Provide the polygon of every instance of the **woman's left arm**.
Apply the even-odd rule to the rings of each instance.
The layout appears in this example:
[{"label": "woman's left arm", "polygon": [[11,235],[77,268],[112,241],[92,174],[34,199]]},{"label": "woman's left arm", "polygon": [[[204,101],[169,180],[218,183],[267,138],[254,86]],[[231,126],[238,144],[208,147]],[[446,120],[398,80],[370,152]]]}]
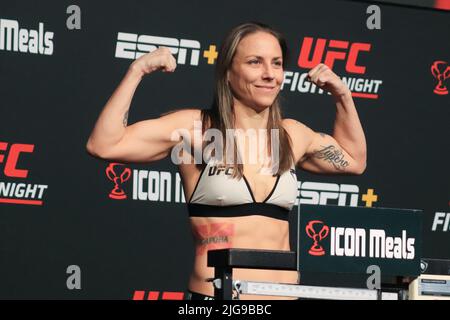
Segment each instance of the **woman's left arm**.
[{"label": "woman's left arm", "polygon": [[342,80],[327,66],[323,64],[320,64],[309,71],[308,75],[311,82],[315,84],[322,89],[331,93],[336,104],[336,116],[334,126],[334,131],[332,136],[326,134],[315,132],[303,125],[304,132],[309,138],[310,142],[304,157],[300,160],[298,165],[304,169],[310,171],[317,173],[343,173],[362,174],[366,167],[367,152],[365,135],[352,98],[351,92]]},{"label": "woman's left arm", "polygon": [[340,95],[333,95],[336,105],[336,116],[334,124],[333,138],[337,141],[342,148],[346,150],[353,159],[362,169],[363,172],[366,167],[367,153],[367,149],[365,135],[352,98],[351,91],[347,89],[348,91]]}]

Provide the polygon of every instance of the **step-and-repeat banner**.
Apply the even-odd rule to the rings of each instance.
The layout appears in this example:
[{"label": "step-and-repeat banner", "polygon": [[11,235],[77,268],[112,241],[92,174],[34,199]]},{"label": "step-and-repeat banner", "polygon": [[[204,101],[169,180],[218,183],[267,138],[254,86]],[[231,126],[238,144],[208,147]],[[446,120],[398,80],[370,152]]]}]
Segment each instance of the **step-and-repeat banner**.
[{"label": "step-and-repeat banner", "polygon": [[154,73],[144,78],[133,97],[128,124],[156,117],[169,110],[192,107],[207,108],[212,100],[214,69],[221,40],[233,26],[246,21],[260,21],[278,29],[288,38],[290,57],[282,91],[284,116],[301,121],[316,131],[332,133],[335,114],[333,98],[305,80],[308,71],[318,63],[326,63],[345,81],[351,90],[366,135],[368,150],[367,170],[360,176],[320,175],[298,170],[298,197],[295,212],[299,203],[415,209],[423,209],[423,257],[450,258],[449,233],[449,152],[448,143],[450,71],[449,12],[378,4],[378,9],[370,8],[368,2],[328,1],[200,1],[152,2],[136,1],[65,1],[3,1],[0,5],[0,298],[57,298],[182,299],[193,264],[194,248],[180,176],[177,168],[168,158],[149,164],[121,163],[97,159],[86,153],[86,142],[101,110],[135,58],[164,44],[172,48],[178,64],[175,73]]}]

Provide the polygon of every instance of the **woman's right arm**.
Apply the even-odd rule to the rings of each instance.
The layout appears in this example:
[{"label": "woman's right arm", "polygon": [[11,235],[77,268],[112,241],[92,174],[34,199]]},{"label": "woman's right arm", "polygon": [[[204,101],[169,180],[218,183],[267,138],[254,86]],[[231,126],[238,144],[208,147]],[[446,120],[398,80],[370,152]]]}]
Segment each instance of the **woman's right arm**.
[{"label": "woman's right arm", "polygon": [[171,149],[178,141],[171,141],[172,132],[178,129],[184,128],[189,130],[193,125],[193,121],[198,118],[200,111],[191,109],[180,110],[158,118],[138,122],[127,127],[128,113],[134,93],[143,76],[158,70],[165,72],[173,72],[176,67],[176,62],[169,49],[162,47],[141,57],[133,62],[125,76],[104,107],[86,144],[87,151],[94,156],[104,159],[120,161],[137,162],[147,162],[159,160],[167,156]]}]

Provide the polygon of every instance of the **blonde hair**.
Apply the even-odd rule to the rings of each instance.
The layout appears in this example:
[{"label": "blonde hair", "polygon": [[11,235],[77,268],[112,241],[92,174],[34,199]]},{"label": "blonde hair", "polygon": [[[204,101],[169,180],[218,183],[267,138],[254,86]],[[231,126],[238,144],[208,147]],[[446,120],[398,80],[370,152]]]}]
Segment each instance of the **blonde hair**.
[{"label": "blonde hair", "polygon": [[[226,129],[234,129],[233,95],[227,77],[227,72],[231,66],[238,46],[241,40],[248,35],[258,32],[265,32],[274,36],[278,41],[282,50],[283,64],[283,70],[287,62],[287,47],[286,42],[283,36],[272,28],[264,24],[256,22],[247,22],[234,27],[227,35],[221,45],[216,66],[214,99],[210,109],[203,109],[201,113],[202,117],[202,131],[212,127],[222,132],[222,137],[226,137]],[[280,174],[287,170],[289,170],[294,161],[292,149],[292,142],[287,132],[282,125],[282,119],[280,99],[280,95],[278,95],[270,107],[269,116],[267,126],[267,148],[272,156],[271,135],[272,129],[278,129],[279,145],[279,155],[275,158],[280,160],[277,166],[278,170],[274,174]],[[233,178],[243,176],[243,164],[235,162],[231,165],[233,168]],[[226,156],[227,146],[227,142],[224,138],[223,155]],[[237,159],[237,146],[234,142],[234,155],[233,159]],[[203,149],[207,143],[203,142]]]}]

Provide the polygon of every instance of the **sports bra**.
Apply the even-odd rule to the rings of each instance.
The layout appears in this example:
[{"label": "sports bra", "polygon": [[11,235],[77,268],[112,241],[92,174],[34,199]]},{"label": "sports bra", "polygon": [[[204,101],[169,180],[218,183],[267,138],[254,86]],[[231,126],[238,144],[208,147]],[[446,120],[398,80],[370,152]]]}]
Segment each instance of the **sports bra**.
[{"label": "sports bra", "polygon": [[233,217],[255,215],[259,215],[287,221],[289,217],[289,213],[294,205],[298,194],[297,179],[294,165],[288,170],[281,174],[278,174],[274,185],[271,191],[264,201],[260,202],[255,201],[254,195],[246,178],[232,178],[233,168],[221,165],[210,160],[202,170],[193,192],[188,203],[188,208],[189,216],[208,217]]}]

